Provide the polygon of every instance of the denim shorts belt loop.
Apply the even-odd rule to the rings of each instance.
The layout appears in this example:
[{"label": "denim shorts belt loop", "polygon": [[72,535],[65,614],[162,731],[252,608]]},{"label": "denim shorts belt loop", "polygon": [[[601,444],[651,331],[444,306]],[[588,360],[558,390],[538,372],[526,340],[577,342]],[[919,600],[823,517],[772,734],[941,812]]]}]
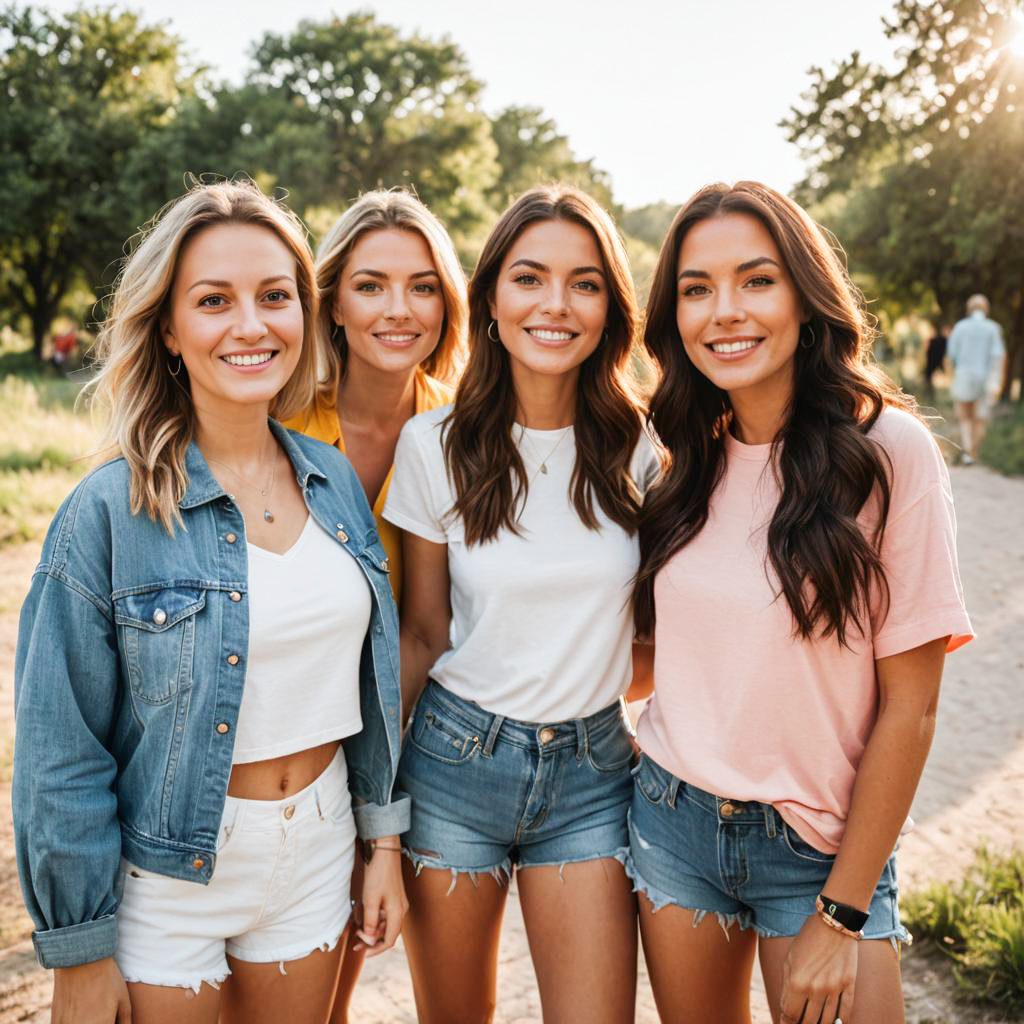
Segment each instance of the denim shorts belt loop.
[{"label": "denim shorts belt loop", "polygon": [[588,717],[549,723],[520,721],[486,710],[430,681],[417,705],[402,754],[399,786],[413,798],[413,822],[403,839],[404,849],[418,870],[427,867],[507,877],[516,862],[525,867],[613,857],[624,860],[627,842],[626,819],[631,793],[630,770],[633,754],[617,702]]}]

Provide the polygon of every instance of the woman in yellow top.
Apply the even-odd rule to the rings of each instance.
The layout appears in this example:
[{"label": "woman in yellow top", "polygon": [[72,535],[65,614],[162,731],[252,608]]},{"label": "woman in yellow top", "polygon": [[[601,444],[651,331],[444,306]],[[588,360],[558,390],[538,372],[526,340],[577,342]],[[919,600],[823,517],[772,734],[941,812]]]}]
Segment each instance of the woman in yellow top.
[{"label": "woman in yellow top", "polygon": [[[339,448],[352,463],[372,508],[383,545],[388,553],[392,588],[396,601],[401,602],[401,531],[381,517],[391,477],[394,452],[401,428],[411,416],[451,402],[454,380],[462,365],[467,314],[465,277],[450,237],[440,221],[413,195],[403,190],[375,190],[361,196],[337,221],[322,241],[315,261],[321,301],[317,324],[317,344],[326,372],[313,406],[285,424]],[[349,1002],[361,967],[363,952],[357,940],[344,953],[331,1024],[346,1023]]]},{"label": "woman in yellow top", "polygon": [[448,404],[464,358],[464,334],[467,314],[465,277],[453,244],[441,222],[411,193],[399,189],[368,191],[343,213],[322,241],[315,260],[321,299],[318,321],[318,346],[327,369],[314,406],[285,425],[337,447],[350,459],[362,483],[390,560],[392,588],[397,602],[401,595],[401,554],[399,530],[381,517],[391,475],[394,451],[401,428],[412,415]]}]

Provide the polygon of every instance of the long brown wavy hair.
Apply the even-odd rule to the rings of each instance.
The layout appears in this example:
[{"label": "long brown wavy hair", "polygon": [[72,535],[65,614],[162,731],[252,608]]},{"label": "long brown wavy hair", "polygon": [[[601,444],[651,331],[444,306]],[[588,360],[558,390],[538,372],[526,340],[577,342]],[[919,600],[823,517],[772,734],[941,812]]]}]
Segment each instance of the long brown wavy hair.
[{"label": "long brown wavy hair", "polygon": [[[772,463],[782,494],[768,527],[766,571],[774,575],[794,617],[794,634],[806,639],[834,634],[844,646],[852,626],[863,632],[873,595],[887,602],[888,590],[879,550],[890,503],[891,467],[886,454],[867,434],[887,404],[915,413],[916,406],[869,360],[875,325],[864,310],[862,297],[848,277],[838,246],[794,201],[757,182],[743,181],[733,186],[718,184],[701,189],[678,211],[662,246],[648,302],[644,340],[662,375],[651,401],[649,422],[671,455],[671,467],[646,497],[640,527],[641,557],[635,607],[638,632],[651,635],[655,624],[654,581],[660,569],[701,531],[708,519],[709,503],[725,469],[725,436],[733,417],[729,397],[694,366],[685,351],[677,323],[677,261],[684,238],[693,226],[716,215],[741,214],[756,218],[772,236],[808,317],[795,352],[794,389],[784,424],[773,443]],[[866,536],[856,518],[873,495],[878,501],[877,527]]]},{"label": "long brown wavy hair", "polygon": [[573,504],[584,525],[597,530],[594,499],[610,519],[632,534],[636,530],[641,497],[629,473],[630,461],[641,432],[643,414],[630,359],[636,333],[637,303],[623,243],[609,215],[590,197],[574,187],[559,185],[534,188],[522,195],[504,212],[485,243],[469,287],[469,361],[457,391],[453,410],[445,424],[445,455],[456,496],[453,512],[463,519],[467,545],[492,540],[503,527],[517,531],[517,518],[528,490],[527,475],[513,436],[517,402],[507,350],[488,338],[490,303],[503,260],[522,232],[532,224],[553,219],[575,223],[589,231],[597,243],[610,292],[605,336],[579,369],[574,427],[577,452],[570,488]]}]

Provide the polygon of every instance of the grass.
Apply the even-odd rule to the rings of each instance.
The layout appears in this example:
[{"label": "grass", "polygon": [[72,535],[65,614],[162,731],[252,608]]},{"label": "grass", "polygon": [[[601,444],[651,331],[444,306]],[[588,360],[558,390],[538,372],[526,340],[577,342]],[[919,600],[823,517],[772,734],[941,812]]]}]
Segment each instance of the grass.
[{"label": "grass", "polygon": [[1018,403],[1008,410],[997,409],[983,440],[980,450],[980,455],[983,462],[1005,475],[1024,475],[1024,404]]},{"label": "grass", "polygon": [[[32,540],[44,530],[59,503],[89,466],[88,455],[96,445],[96,432],[87,415],[74,412],[74,402],[81,385],[58,376],[39,371],[29,374],[9,374],[0,377],[0,546]],[[0,366],[5,362],[5,352],[0,358]]]},{"label": "grass", "polygon": [[1024,849],[998,856],[983,847],[978,850],[975,861],[960,883],[939,883],[908,895],[901,909],[905,922],[918,941],[940,952],[950,960],[958,996],[967,1001],[992,1005],[1008,1012],[1024,1010]]}]

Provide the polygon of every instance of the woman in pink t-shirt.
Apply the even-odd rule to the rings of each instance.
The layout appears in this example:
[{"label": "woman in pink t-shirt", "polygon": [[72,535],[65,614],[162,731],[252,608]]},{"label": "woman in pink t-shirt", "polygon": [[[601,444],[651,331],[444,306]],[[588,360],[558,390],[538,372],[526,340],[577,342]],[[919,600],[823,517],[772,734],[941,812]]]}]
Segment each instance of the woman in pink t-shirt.
[{"label": "woman in pink t-shirt", "polygon": [[672,468],[647,497],[643,515],[637,613],[639,631],[655,641],[654,697],[639,723],[629,870],[641,894],[641,931],[655,996],[663,1020],[749,1021],[749,982],[757,951],[774,1016],[783,1021],[902,1022],[898,943],[908,937],[899,920],[893,847],[905,822],[931,740],[943,658],[971,636],[956,566],[954,521],[948,474],[935,442],[908,399],[869,360],[872,331],[856,290],[822,231],[794,202],[764,186],[746,182],[703,188],[679,212],[663,245],[649,301],[645,339],[663,374],[651,405],[652,425],[673,456]]}]

